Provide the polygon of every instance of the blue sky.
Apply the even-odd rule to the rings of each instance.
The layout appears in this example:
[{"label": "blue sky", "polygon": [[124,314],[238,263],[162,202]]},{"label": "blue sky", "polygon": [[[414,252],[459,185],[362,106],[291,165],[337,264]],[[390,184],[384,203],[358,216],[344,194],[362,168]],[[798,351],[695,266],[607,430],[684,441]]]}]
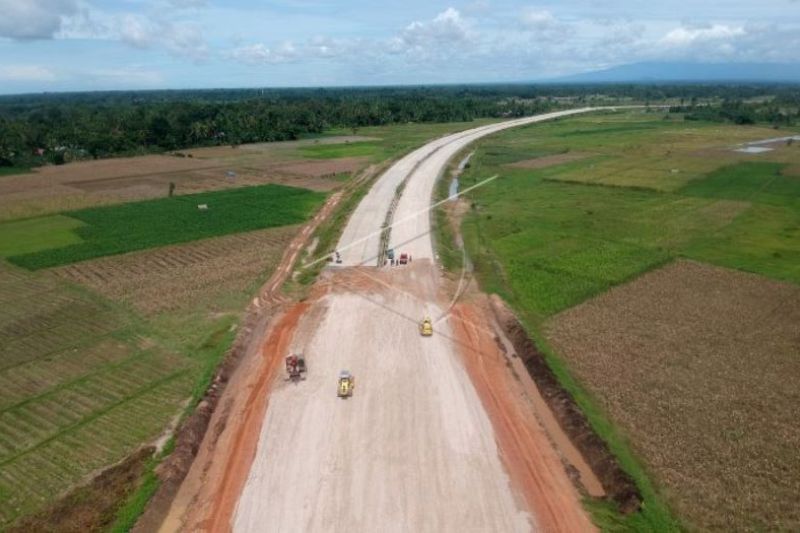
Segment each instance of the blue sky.
[{"label": "blue sky", "polygon": [[800,63],[800,0],[639,1],[566,0],[561,2],[404,0],[400,2],[297,0],[262,2],[246,0],[0,0],[0,93],[78,90],[279,86],[369,85],[537,80],[640,61],[771,62]]}]

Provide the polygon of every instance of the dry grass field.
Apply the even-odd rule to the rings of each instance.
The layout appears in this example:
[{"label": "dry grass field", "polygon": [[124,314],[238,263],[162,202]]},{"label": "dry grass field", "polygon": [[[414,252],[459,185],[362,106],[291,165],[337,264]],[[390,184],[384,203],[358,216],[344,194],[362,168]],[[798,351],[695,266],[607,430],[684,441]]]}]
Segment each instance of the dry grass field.
[{"label": "dry grass field", "polygon": [[51,270],[58,276],[92,289],[114,301],[128,304],[144,315],[150,316],[165,312],[179,312],[188,308],[202,307],[210,313],[223,311],[208,306],[225,294],[249,294],[257,280],[276,266],[284,250],[297,231],[296,225],[237,234],[82,262]]},{"label": "dry grass field", "polygon": [[800,287],[751,274],[680,260],[552,317],[544,328],[551,344],[625,435],[648,470],[658,479],[668,500],[693,529],[723,531],[800,531],[800,509],[797,499],[800,489],[800,424],[796,423],[800,400]]}]

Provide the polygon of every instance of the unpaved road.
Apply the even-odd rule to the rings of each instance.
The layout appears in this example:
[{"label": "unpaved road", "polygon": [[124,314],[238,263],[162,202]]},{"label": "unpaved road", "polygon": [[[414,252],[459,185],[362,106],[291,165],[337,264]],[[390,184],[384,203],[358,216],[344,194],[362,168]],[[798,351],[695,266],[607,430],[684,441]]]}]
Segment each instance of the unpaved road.
[{"label": "unpaved road", "polygon": [[[473,140],[506,128],[592,110],[588,108],[554,113],[491,125],[435,140],[398,161],[378,181],[353,214],[338,246],[345,266],[356,267],[327,271],[292,335],[291,350],[304,353],[309,367],[308,380],[295,384],[276,380],[271,390],[254,457],[229,457],[228,463],[241,469],[242,461],[253,461],[246,479],[226,483],[226,491],[242,490],[235,509],[214,509],[214,520],[194,522],[199,526],[247,531],[591,531],[592,527],[549,439],[532,414],[493,405],[487,410],[464,368],[464,350],[475,350],[470,341],[453,337],[451,320],[438,321],[434,337],[422,338],[416,326],[423,315],[440,316],[446,302],[434,264],[428,212],[433,186],[449,159]],[[399,184],[407,180],[393,219],[400,222],[391,232],[391,248],[410,252],[415,260],[407,267],[374,268],[380,240],[379,231]],[[354,396],[346,401],[336,398],[336,377],[341,369],[349,369],[357,379]],[[527,458],[497,445],[516,441],[513,432],[524,425],[532,451]],[[494,427],[510,428],[498,439]]]}]

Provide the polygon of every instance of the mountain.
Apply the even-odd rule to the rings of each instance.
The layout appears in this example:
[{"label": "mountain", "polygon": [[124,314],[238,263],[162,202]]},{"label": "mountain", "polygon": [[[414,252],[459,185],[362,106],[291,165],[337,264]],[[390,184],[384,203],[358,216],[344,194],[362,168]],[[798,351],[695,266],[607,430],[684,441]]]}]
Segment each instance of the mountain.
[{"label": "mountain", "polygon": [[576,83],[665,82],[698,82],[702,81],[715,82],[800,82],[800,63],[793,64],[781,63],[700,63],[678,62],[644,62],[618,66],[603,70],[587,72],[554,79],[553,82]]}]

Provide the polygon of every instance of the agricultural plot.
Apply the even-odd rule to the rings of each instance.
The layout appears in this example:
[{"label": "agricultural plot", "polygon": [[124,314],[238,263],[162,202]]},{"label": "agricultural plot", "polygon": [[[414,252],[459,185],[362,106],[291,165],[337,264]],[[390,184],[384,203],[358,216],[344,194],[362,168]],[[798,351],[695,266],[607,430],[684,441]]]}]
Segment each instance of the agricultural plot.
[{"label": "agricultural plot", "polygon": [[566,360],[572,373],[581,381],[632,443],[633,449],[662,486],[671,505],[697,530],[738,531],[794,531],[800,529],[800,513],[796,500],[800,487],[800,454],[800,428],[795,420],[800,398],[796,384],[800,378],[800,339],[796,325],[800,324],[800,287],[753,275],[687,261],[678,261],[551,318],[546,324],[547,337],[555,350]]},{"label": "agricultural plot", "polygon": [[0,257],[5,257],[35,252],[42,250],[61,247],[79,243],[81,239],[75,232],[83,223],[76,219],[60,215],[53,215],[3,223],[0,223]]},{"label": "agricultural plot", "polygon": [[561,155],[566,158],[572,151],[595,156],[584,159],[583,164],[576,164],[548,174],[548,178],[562,181],[610,186],[640,188],[661,191],[674,191],[718,168],[738,162],[765,159],[789,163],[800,163],[800,149],[796,146],[776,145],[774,152],[755,156],[738,153],[733,150],[739,143],[776,136],[775,131],[761,127],[738,127],[663,119],[660,113],[629,113],[621,115],[599,115],[582,117],[515,131],[503,134],[504,143],[491,144],[486,147],[486,154],[492,156],[495,164],[518,165],[529,158]]},{"label": "agricultural plot", "polygon": [[325,195],[307,190],[270,184],[261,186],[235,189],[86,209],[67,213],[69,217],[83,223],[75,231],[81,242],[74,244],[8,257],[11,262],[29,269],[41,269],[99,257],[245,231],[295,224],[304,221],[323,201]]},{"label": "agricultural plot", "polygon": [[656,195],[642,191],[559,183],[509,173],[494,185],[474,194],[476,209],[468,214],[463,226],[465,240],[487,289],[505,294],[538,319],[567,308],[668,260],[689,245],[695,236],[724,228],[735,215],[748,206],[740,202]]},{"label": "agricultural plot", "polygon": [[285,249],[297,231],[297,226],[288,226],[202,240],[196,242],[87,261],[54,269],[53,273],[60,277],[85,286],[115,301],[130,305],[143,315],[149,317],[165,313],[182,313],[188,310],[200,308],[209,314],[227,311],[236,312],[237,306],[225,307],[233,295],[237,304],[251,296],[255,284],[277,265]]},{"label": "agricultural plot", "polygon": [[22,515],[40,508],[62,492],[89,476],[97,469],[121,459],[142,443],[157,436],[190,394],[192,359],[171,353],[139,336],[128,315],[102,300],[68,286],[51,276],[28,273],[0,263],[0,529]]}]

